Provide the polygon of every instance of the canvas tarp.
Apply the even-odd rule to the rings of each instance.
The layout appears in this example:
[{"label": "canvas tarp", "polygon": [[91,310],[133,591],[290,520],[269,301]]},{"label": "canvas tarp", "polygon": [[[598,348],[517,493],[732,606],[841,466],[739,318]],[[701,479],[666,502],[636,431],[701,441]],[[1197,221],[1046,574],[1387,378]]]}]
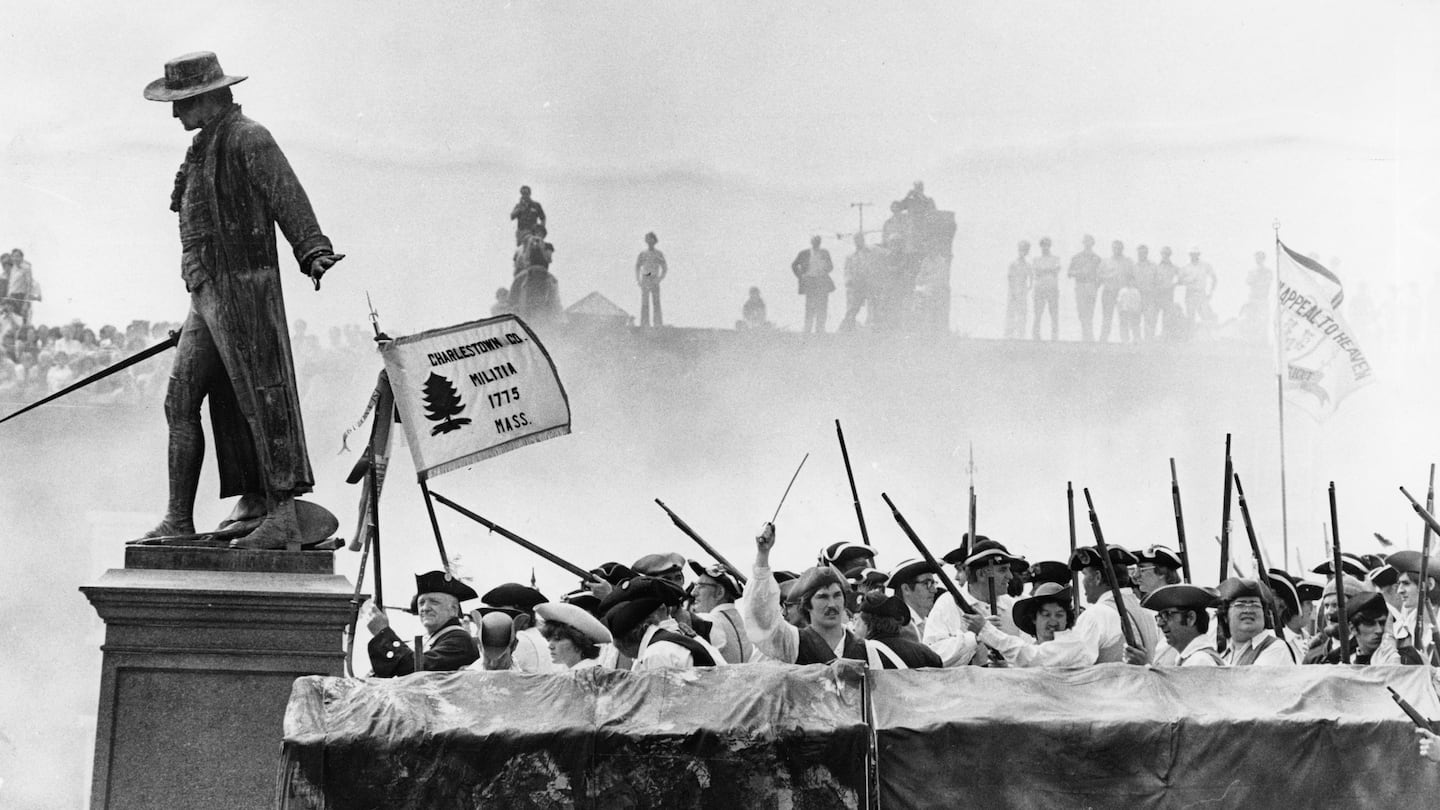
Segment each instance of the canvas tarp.
[{"label": "canvas tarp", "polygon": [[954,669],[880,673],[872,682],[881,804],[885,809],[949,806],[996,808],[1210,808],[1431,807],[1440,803],[1440,768],[1418,758],[1411,724],[1384,688],[1390,685],[1428,717],[1440,717],[1440,707],[1427,667],[1297,667],[1159,668],[1109,664],[1079,669]]},{"label": "canvas tarp", "polygon": [[[1440,717],[1431,671],[1421,667],[1252,667],[1229,669],[1160,669],[1116,664],[1069,670],[972,668],[870,672],[863,688],[854,670],[761,664],[707,670],[634,673],[596,670],[539,676],[499,672],[425,673],[391,681],[306,677],[296,681],[287,713],[278,806],[291,810],[370,808],[614,808],[883,807],[1087,808],[1386,807],[1433,806],[1440,798],[1440,767],[1419,759],[1409,721],[1384,690],[1391,685],[1428,717]],[[867,793],[865,775],[872,730],[880,791]],[[872,723],[867,727],[861,699],[868,690]]]},{"label": "canvas tarp", "polygon": [[296,680],[286,715],[278,806],[290,810],[405,808],[736,808],[757,806],[819,808],[863,806],[867,730],[862,709],[862,674],[855,666],[847,678],[831,667],[770,665],[638,673],[591,669],[570,674],[528,675],[506,672],[423,673],[394,680],[364,680],[311,676]]}]

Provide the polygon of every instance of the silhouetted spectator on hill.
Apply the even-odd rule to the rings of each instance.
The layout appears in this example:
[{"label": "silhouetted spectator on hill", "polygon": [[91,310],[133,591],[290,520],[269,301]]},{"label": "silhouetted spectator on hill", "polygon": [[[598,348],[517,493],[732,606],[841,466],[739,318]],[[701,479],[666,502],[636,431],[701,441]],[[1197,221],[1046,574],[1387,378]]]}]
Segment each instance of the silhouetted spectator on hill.
[{"label": "silhouetted spectator on hill", "polygon": [[647,232],[644,238],[647,248],[638,254],[635,266],[636,283],[640,287],[642,296],[640,322],[642,328],[651,326],[650,309],[653,300],[655,327],[664,326],[660,294],[660,283],[668,273],[668,266],[664,254],[655,247],[659,240],[654,232]]},{"label": "silhouetted spectator on hill", "polygon": [[1077,312],[1081,326],[1082,340],[1091,341],[1095,340],[1093,325],[1097,293],[1099,289],[1099,273],[1101,258],[1093,252],[1094,237],[1088,234],[1083,237],[1083,249],[1072,258],[1066,275],[1074,280]]},{"label": "silhouetted spectator on hill", "polygon": [[520,187],[520,198],[511,211],[509,218],[516,221],[516,245],[521,244],[527,234],[534,233],[537,226],[544,226],[546,222],[546,216],[543,208],[539,202],[531,198],[531,190],[528,185]]},{"label": "silhouetted spectator on hill", "polygon": [[491,312],[492,317],[506,314],[510,312],[510,301],[509,297],[510,293],[509,289],[505,287],[501,287],[496,289],[494,302],[492,303]]},{"label": "silhouetted spectator on hill", "polygon": [[855,252],[846,258],[844,270],[847,310],[838,331],[852,331],[857,325],[857,321],[860,309],[870,303],[869,321],[874,321],[876,286],[879,281],[877,263],[878,257],[874,251],[866,245],[864,233],[857,233],[854,237]]},{"label": "silhouetted spectator on hill", "polygon": [[767,309],[758,287],[751,287],[746,300],[742,305],[742,319],[736,323],[736,329],[740,331],[762,329],[769,329],[771,325],[767,318]]},{"label": "silhouetted spectator on hill", "polygon": [[1112,255],[1101,261],[1099,269],[1099,279],[1102,286],[1101,295],[1102,324],[1099,342],[1108,342],[1117,306],[1119,293],[1126,281],[1133,273],[1133,266],[1129,258],[1124,255],[1124,244],[1117,240],[1112,243]]},{"label": "silhouetted spectator on hill", "polygon": [[1041,255],[1032,262],[1034,313],[1032,338],[1036,340],[1040,339],[1042,313],[1048,309],[1050,320],[1051,341],[1058,339],[1058,314],[1060,259],[1050,253],[1052,242],[1048,235],[1039,240]]},{"label": "silhouetted spectator on hill", "polygon": [[1215,315],[1211,308],[1210,301],[1218,281],[1212,266],[1200,260],[1201,252],[1197,246],[1190,249],[1190,263],[1183,267],[1180,272],[1181,282],[1185,289],[1185,317],[1192,327],[1200,323],[1214,323]]},{"label": "silhouetted spectator on hill", "polygon": [[24,323],[30,323],[33,302],[41,300],[40,288],[34,279],[31,264],[25,260],[21,249],[16,248],[10,252],[11,265],[7,278],[6,302],[21,318]]},{"label": "silhouetted spectator on hill", "polygon": [[828,296],[836,288],[830,275],[833,271],[833,262],[828,250],[820,247],[821,236],[812,236],[810,249],[801,251],[792,263],[791,268],[798,281],[798,293],[806,297],[806,305],[803,332],[824,333],[828,306]]},{"label": "silhouetted spectator on hill", "polygon": [[1156,298],[1161,324],[1156,333],[1168,340],[1182,340],[1188,338],[1190,332],[1180,307],[1175,300],[1180,278],[1179,268],[1172,262],[1172,249],[1165,245],[1161,250],[1156,272]]},{"label": "silhouetted spectator on hill", "polygon": [[1021,240],[1018,244],[1018,256],[1009,266],[1007,272],[1007,286],[1008,290],[1004,337],[1008,339],[1017,339],[1023,337],[1024,327],[1027,316],[1027,300],[1032,281],[1032,268],[1027,258],[1031,247],[1029,242]]}]

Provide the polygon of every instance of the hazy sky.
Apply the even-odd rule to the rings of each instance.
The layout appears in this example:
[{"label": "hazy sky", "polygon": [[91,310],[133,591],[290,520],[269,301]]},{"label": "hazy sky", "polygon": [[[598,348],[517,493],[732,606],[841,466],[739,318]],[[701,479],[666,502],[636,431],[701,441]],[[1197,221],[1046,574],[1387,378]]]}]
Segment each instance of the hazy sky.
[{"label": "hazy sky", "polygon": [[1233,311],[1252,251],[1271,247],[1271,222],[1280,218],[1288,242],[1384,281],[1434,252],[1437,34],[1440,12],[1433,4],[1207,4],[1198,8],[1142,3],[1006,4],[405,3],[94,5],[77,26],[73,8],[31,2],[15,8],[0,35],[0,89],[11,104],[0,120],[0,242],[25,246],[46,291],[42,319],[179,318],[184,308],[168,186],[189,139],[164,105],[142,100],[140,90],[172,55],[214,49],[228,71],[252,77],[235,91],[246,112],[272,128],[310,192],[324,227],[349,259],[321,296],[307,295],[293,273],[291,315],[322,324],[361,320],[366,289],[398,332],[474,316],[508,278],[509,210],[521,182],[531,184],[551,215],[557,272],[567,303],[595,289],[634,311],[633,259],[645,230],[657,230],[673,267],[665,303],[672,322],[728,326],[751,284],[761,286],[782,326],[800,319],[787,263],[814,232],[845,253],[835,234],[855,227],[854,202],[888,204],[918,179],[960,222],[954,283],[958,331],[998,334],[1005,268],[1016,240],[1050,234],[1063,255],[1074,251],[1083,232],[1134,243],[1200,245],[1223,276],[1219,300]]}]

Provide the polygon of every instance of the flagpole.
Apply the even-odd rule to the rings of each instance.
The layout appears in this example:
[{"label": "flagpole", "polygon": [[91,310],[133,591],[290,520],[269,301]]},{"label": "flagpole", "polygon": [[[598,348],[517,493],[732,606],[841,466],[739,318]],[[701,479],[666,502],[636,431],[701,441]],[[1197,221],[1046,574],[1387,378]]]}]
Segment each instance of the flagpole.
[{"label": "flagpole", "polygon": [[1275,236],[1275,309],[1274,313],[1276,348],[1276,360],[1277,406],[1279,429],[1280,471],[1280,487],[1282,515],[1282,560],[1288,561],[1288,502],[1286,474],[1284,383],[1285,368],[1280,311],[1280,253],[1282,246],[1278,234],[1280,224],[1277,218],[1272,225]]}]

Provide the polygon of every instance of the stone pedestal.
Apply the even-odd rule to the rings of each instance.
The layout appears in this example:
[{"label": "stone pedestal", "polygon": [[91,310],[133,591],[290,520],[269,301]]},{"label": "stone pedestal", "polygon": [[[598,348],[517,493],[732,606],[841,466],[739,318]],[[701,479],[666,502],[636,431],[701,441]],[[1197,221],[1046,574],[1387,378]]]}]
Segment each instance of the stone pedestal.
[{"label": "stone pedestal", "polygon": [[170,807],[267,807],[273,804],[283,719],[294,679],[302,675],[343,675],[343,631],[351,616],[352,585],[334,572],[332,552],[286,552],[128,547],[124,569],[110,569],[96,583],[81,588],[106,624],[91,800],[91,810]]}]

